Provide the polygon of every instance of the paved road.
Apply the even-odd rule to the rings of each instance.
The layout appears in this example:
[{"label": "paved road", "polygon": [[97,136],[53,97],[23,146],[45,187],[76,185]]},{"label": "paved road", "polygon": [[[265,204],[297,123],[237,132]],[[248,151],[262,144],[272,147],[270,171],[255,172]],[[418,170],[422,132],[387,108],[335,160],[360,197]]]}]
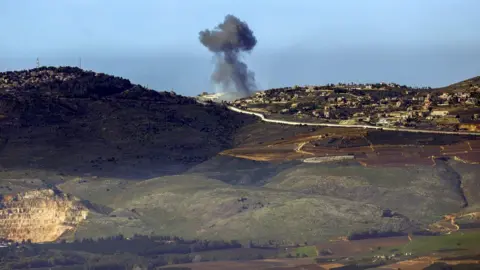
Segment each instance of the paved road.
[{"label": "paved road", "polygon": [[301,122],[281,120],[271,119],[266,118],[263,114],[244,110],[231,106],[227,106],[228,109],[236,112],[251,115],[257,116],[263,121],[271,123],[276,123],[280,124],[293,125],[322,126],[331,127],[340,127],[374,129],[378,130],[395,131],[407,132],[418,133],[445,134],[458,135],[469,135],[480,136],[480,132],[443,131],[433,130],[417,129],[401,128],[383,127],[368,125],[349,125],[326,123],[321,123]]}]

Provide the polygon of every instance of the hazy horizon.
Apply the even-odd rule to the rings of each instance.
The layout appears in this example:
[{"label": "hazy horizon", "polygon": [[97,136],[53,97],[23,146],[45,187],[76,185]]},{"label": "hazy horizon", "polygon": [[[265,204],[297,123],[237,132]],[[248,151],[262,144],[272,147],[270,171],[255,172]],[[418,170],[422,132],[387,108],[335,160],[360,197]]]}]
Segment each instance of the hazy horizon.
[{"label": "hazy horizon", "polygon": [[39,56],[41,65],[65,66],[78,66],[81,57],[83,68],[123,77],[158,90],[173,90],[184,95],[195,95],[204,91],[212,92],[214,88],[210,82],[210,75],[213,69],[212,54],[198,42],[198,31],[212,28],[222,21],[225,15],[231,13],[248,23],[258,40],[258,45],[244,59],[255,73],[259,89],[298,85],[350,82],[393,82],[415,86],[442,87],[480,74],[480,37],[476,26],[480,25],[480,18],[475,14],[480,2],[473,0],[454,1],[410,0],[400,2],[339,0],[334,2],[321,2],[305,0],[279,2],[268,0],[257,3],[249,0],[241,3],[229,0],[182,1],[165,0],[161,1],[147,0],[136,4],[128,0],[106,1],[78,0],[67,1],[49,0],[39,2],[31,0],[5,0],[0,3],[0,22],[9,27],[4,29],[5,39],[0,42],[0,71],[33,68]]}]

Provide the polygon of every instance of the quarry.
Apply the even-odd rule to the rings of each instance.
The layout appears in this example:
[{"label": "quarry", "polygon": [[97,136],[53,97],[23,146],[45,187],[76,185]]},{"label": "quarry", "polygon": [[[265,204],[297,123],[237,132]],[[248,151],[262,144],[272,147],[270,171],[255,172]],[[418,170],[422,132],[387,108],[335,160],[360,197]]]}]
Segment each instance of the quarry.
[{"label": "quarry", "polygon": [[80,222],[86,219],[89,211],[77,200],[70,196],[55,194],[54,190],[48,189],[42,190],[34,190],[12,195],[4,195],[1,202],[0,217],[0,238],[19,242],[30,241],[34,243],[38,243],[56,241],[60,236],[69,231],[74,231]]}]

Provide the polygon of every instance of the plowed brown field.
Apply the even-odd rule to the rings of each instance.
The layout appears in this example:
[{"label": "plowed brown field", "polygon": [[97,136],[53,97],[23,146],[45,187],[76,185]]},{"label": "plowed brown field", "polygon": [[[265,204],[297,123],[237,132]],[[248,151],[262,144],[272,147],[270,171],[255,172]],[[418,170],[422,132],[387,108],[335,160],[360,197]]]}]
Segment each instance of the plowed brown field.
[{"label": "plowed brown field", "polygon": [[322,130],[264,143],[260,145],[235,148],[223,152],[220,154],[261,161],[275,161],[298,160],[314,157],[321,157],[353,155],[358,162],[365,166],[405,166],[422,164],[427,165],[435,165],[435,158],[451,158],[461,162],[473,164],[480,164],[480,140],[472,140],[463,139],[443,144],[430,144],[433,139],[412,139],[412,144],[386,144],[384,140],[377,144],[367,138],[367,131],[363,129],[335,129],[331,128]]}]

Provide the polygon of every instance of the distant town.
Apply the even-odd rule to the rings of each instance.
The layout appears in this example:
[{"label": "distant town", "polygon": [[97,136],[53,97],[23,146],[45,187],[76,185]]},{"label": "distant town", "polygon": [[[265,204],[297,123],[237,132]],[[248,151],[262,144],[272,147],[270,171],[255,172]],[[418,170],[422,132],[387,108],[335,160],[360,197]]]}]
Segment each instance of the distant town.
[{"label": "distant town", "polygon": [[[285,120],[353,125],[367,125],[453,131],[459,131],[463,130],[473,132],[480,131],[480,89],[477,77],[445,88],[433,89],[429,87],[415,88],[393,83],[359,84],[330,84],[323,86],[298,86],[279,88],[256,92],[252,96],[223,103],[240,109],[264,114],[268,118]],[[222,99],[222,94],[214,94],[202,93],[199,98],[205,100],[215,101]]]}]

